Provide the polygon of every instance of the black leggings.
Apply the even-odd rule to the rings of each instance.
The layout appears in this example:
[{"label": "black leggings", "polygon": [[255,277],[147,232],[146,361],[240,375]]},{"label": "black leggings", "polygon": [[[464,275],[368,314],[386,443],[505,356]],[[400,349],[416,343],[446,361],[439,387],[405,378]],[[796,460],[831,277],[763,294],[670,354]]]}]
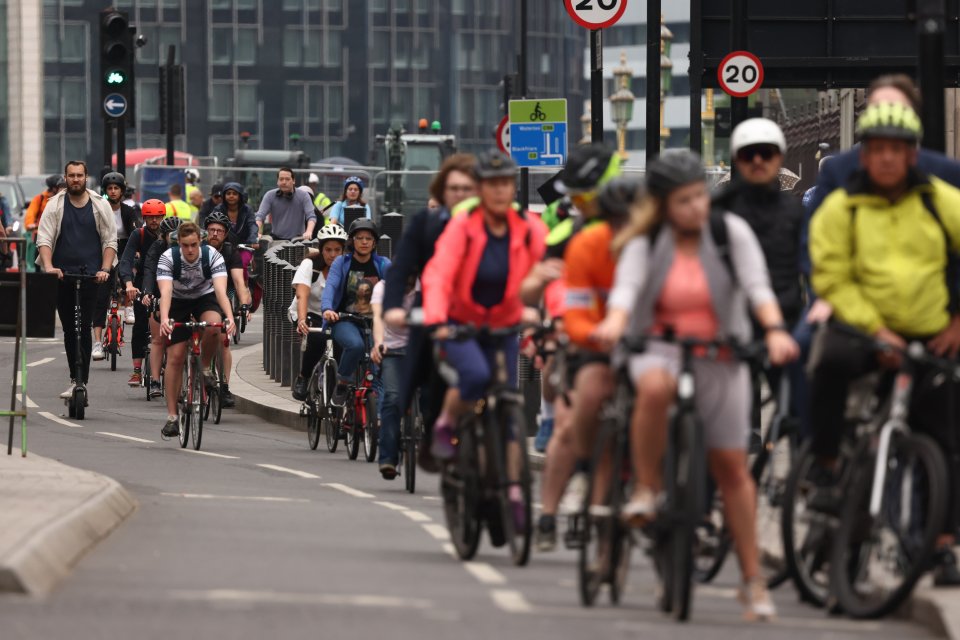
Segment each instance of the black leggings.
[{"label": "black leggings", "polygon": [[[64,343],[71,379],[77,380],[78,376],[75,370],[76,348],[76,330],[74,314],[75,304],[75,281],[62,279],[59,283],[57,301],[57,311],[64,334]],[[94,282],[87,279],[81,282],[80,293],[81,319],[80,337],[82,357],[82,379],[84,383],[88,383],[92,347],[91,320],[97,298],[99,286]]]},{"label": "black leggings", "polygon": [[[327,339],[326,333],[310,333],[307,337],[307,343],[306,350],[302,353],[301,362],[300,375],[305,379],[309,379],[313,370],[319,362],[325,352]],[[307,324],[311,327],[318,327],[322,326],[323,320],[320,315],[312,313],[308,313],[308,320]]]},{"label": "black leggings", "polygon": [[135,322],[133,326],[131,351],[133,359],[142,359],[145,355],[145,349],[147,342],[147,338],[149,327],[149,310],[139,301],[135,301],[133,304],[135,316]]},{"label": "black leggings", "polygon": [[94,309],[93,324],[94,328],[104,328],[106,324],[106,315],[109,309],[111,297],[113,292],[117,291],[118,283],[117,267],[113,267],[110,271],[110,275],[107,281],[102,284],[96,285],[98,290],[96,300],[96,305]]}]

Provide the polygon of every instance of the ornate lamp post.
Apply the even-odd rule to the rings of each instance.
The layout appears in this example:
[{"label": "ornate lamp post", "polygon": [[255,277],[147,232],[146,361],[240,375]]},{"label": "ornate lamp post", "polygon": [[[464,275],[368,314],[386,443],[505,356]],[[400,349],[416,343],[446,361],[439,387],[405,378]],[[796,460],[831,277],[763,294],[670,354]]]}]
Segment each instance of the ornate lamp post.
[{"label": "ornate lamp post", "polygon": [[629,87],[633,76],[630,68],[626,66],[626,54],[621,52],[620,66],[614,69],[613,73],[617,89],[614,94],[610,96],[611,108],[611,116],[617,128],[618,151],[622,160],[627,158],[625,147],[627,128],[633,117],[635,98]]},{"label": "ornate lamp post", "polygon": [[705,109],[701,114],[703,126],[703,155],[705,166],[710,167],[715,166],[716,162],[715,149],[715,130],[716,114],[714,106],[714,92],[711,87],[706,90],[706,102]]},{"label": "ornate lamp post", "polygon": [[592,140],[592,118],[590,105],[587,107],[580,119],[582,130],[582,136],[578,144],[590,144]]},{"label": "ornate lamp post", "polygon": [[671,43],[674,37],[672,33],[666,26],[663,15],[661,13],[660,45],[661,43],[661,66],[660,111],[660,129],[661,151],[666,148],[667,141],[670,136],[670,130],[665,125],[665,99],[671,90],[672,80],[672,62],[670,58]]}]

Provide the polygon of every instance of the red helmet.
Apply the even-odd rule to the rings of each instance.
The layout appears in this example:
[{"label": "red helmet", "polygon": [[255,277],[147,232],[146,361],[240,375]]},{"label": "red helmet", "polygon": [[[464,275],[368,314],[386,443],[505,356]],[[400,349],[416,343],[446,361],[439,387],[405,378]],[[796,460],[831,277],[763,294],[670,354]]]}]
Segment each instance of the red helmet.
[{"label": "red helmet", "polygon": [[143,217],[158,216],[166,216],[166,206],[160,199],[151,199],[144,202],[141,207],[141,213]]}]

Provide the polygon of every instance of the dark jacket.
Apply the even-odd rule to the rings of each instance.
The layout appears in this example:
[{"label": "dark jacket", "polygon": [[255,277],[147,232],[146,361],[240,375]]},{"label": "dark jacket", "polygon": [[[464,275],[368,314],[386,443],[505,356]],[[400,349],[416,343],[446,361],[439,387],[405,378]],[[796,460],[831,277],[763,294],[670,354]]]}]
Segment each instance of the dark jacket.
[{"label": "dark jacket", "polygon": [[444,230],[451,217],[450,213],[446,209],[436,210],[424,209],[409,219],[394,256],[390,271],[390,276],[387,280],[384,293],[383,306],[384,311],[402,307],[408,281],[421,275],[426,265],[433,256],[436,242]]},{"label": "dark jacket", "polygon": [[155,296],[160,295],[156,285],[156,274],[158,262],[162,255],[169,247],[166,242],[161,241],[157,241],[150,246],[143,264],[143,274],[142,285],[140,288],[142,292]]},{"label": "dark jacket", "polygon": [[128,239],[118,267],[121,283],[132,282],[137,289],[142,289],[144,270],[144,264],[147,259],[149,251],[157,239],[156,235],[144,226],[141,239],[141,229],[135,229]]},{"label": "dark jacket", "polygon": [[[353,253],[349,252],[335,258],[328,273],[321,300],[321,307],[323,311],[338,309],[345,293],[346,277],[349,274]],[[390,260],[374,252],[371,257],[376,269],[378,278],[383,280],[391,264]]]},{"label": "dark jacket", "polygon": [[122,224],[128,238],[133,235],[134,230],[140,223],[139,216],[134,208],[126,204],[121,203],[120,208]]},{"label": "dark jacket", "polygon": [[201,228],[205,228],[204,222],[209,214],[220,205],[214,203],[211,197],[202,202],[204,203],[199,210],[197,219],[197,223]]},{"label": "dark jacket", "polygon": [[714,196],[714,204],[743,218],[750,226],[760,243],[770,274],[770,280],[786,322],[791,326],[799,319],[803,306],[800,272],[800,253],[801,233],[805,219],[804,211],[798,198],[791,194],[780,190],[778,181],[770,185],[756,186],[736,178]]},{"label": "dark jacket", "polygon": [[[231,232],[233,240],[240,244],[257,244],[258,230],[255,217],[255,214],[248,204],[242,203],[240,207],[236,222],[232,226]],[[227,204],[223,202],[214,209],[227,214]]]}]

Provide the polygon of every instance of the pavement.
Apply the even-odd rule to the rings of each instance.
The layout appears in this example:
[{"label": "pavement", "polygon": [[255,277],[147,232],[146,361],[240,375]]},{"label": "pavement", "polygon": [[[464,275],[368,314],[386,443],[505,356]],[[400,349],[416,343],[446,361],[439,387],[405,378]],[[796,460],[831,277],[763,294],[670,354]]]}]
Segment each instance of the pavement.
[{"label": "pavement", "polygon": [[[692,621],[679,626],[654,608],[654,571],[639,553],[632,564],[623,603],[612,608],[604,597],[592,610],[578,606],[575,553],[561,548],[552,554],[535,554],[528,567],[516,568],[484,536],[476,559],[466,563],[453,560],[435,476],[419,475],[417,494],[406,493],[402,481],[384,482],[373,465],[307,447],[305,434],[290,428],[290,392],[256,378],[256,346],[240,343],[231,387],[247,411],[225,411],[221,425],[206,424],[202,451],[196,452],[160,438],[165,412],[158,402],[146,403],[140,390],[125,387],[128,364],[113,374],[105,363],[93,363],[87,420],[70,420],[57,396],[66,379],[61,345],[54,341],[31,341],[29,352],[30,437],[28,458],[6,457],[0,465],[0,567],[11,563],[10,540],[31,541],[55,530],[92,540],[65,566],[72,571],[27,594],[0,593],[0,638],[72,639],[201,637],[260,638],[270,635],[286,638],[388,636],[401,640],[427,637],[556,639],[588,636],[607,638],[696,638],[864,640],[937,637],[953,627],[932,628],[907,619],[856,621],[826,615],[800,604],[789,586],[774,592],[780,618],[770,625],[744,624],[734,596],[739,577],[731,561],[713,584],[697,588]],[[116,504],[85,521],[74,515],[82,498],[69,504],[69,496],[96,493],[92,487],[117,487],[140,506]],[[942,591],[940,604],[924,599],[930,619],[941,620],[956,599]],[[0,339],[0,372],[12,366],[12,344]],[[249,409],[255,401],[274,409],[269,420]],[[19,483],[22,517],[9,516]],[[46,524],[24,525],[34,515]]]}]

